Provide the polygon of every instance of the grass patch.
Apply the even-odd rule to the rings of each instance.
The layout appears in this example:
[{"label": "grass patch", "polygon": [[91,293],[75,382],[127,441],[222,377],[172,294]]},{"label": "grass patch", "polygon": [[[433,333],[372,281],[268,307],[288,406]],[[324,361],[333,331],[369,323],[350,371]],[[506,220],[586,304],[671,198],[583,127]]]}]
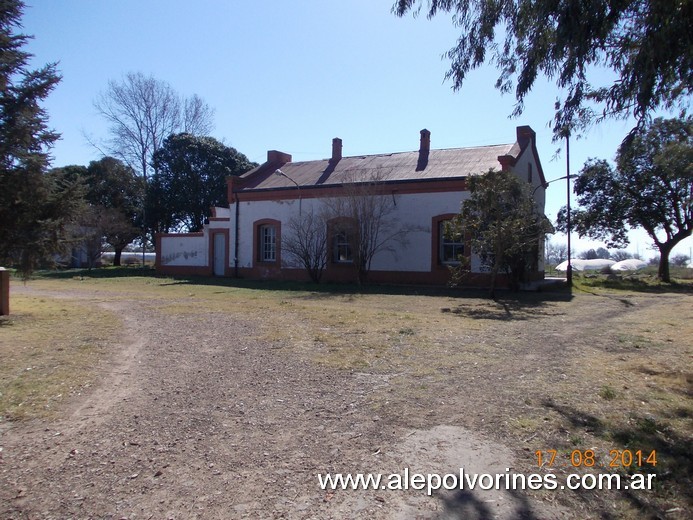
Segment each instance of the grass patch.
[{"label": "grass patch", "polygon": [[70,301],[12,294],[12,315],[0,318],[0,355],[3,361],[0,365],[0,420],[18,420],[49,416],[66,397],[79,393],[92,384],[94,368],[109,341],[119,326],[119,321],[114,315],[96,308]]},{"label": "grass patch", "polygon": [[689,294],[693,293],[693,269],[677,268],[672,267],[670,273],[672,283],[665,283],[658,280],[656,270],[647,270],[629,274],[606,274],[590,272],[573,272],[573,284],[575,289],[588,292],[592,289],[604,289],[620,291],[654,293],[658,294],[667,293],[676,293]]},{"label": "grass patch", "polygon": [[609,401],[614,399],[617,397],[617,393],[614,388],[608,385],[604,385],[601,389],[599,393],[599,396],[603,399]]},{"label": "grass patch", "polygon": [[[494,302],[481,293],[406,287],[327,285],[206,278],[176,279],[143,275],[143,270],[115,269],[99,278],[83,274],[49,274],[31,283],[41,290],[55,290],[68,297],[71,291],[97,299],[122,299],[130,305],[144,305],[168,316],[200,316],[213,326],[216,320],[248,320],[248,332],[278,354],[313,362],[315,370],[341,370],[344,378],[355,377],[364,382],[365,404],[380,415],[388,427],[427,428],[437,424],[457,424],[488,435],[530,454],[523,470],[532,471],[531,454],[538,449],[555,449],[564,454],[594,448],[603,463],[611,450],[657,450],[662,475],[671,475],[659,491],[637,497],[645,503],[652,502],[658,511],[690,505],[686,494],[691,484],[690,433],[693,423],[693,378],[688,361],[692,355],[693,313],[686,291],[666,284],[638,292],[622,284],[618,291],[590,278],[573,292],[506,294]],[[0,324],[3,348],[7,348],[5,331],[21,329],[14,339],[23,340],[31,319],[66,342],[78,336],[58,330],[64,325],[38,321],[44,313],[64,320],[73,315],[81,320],[69,326],[74,330],[98,331],[83,324],[84,306],[48,300],[27,304],[14,323]],[[603,494],[594,508],[611,514],[616,503],[622,512],[609,518],[633,518],[638,509],[620,496]],[[20,370],[33,366],[28,355],[14,367],[12,375],[26,377]],[[53,344],[52,336],[43,337],[44,350]],[[71,348],[80,353],[78,341]],[[13,310],[20,300],[13,298]]]}]

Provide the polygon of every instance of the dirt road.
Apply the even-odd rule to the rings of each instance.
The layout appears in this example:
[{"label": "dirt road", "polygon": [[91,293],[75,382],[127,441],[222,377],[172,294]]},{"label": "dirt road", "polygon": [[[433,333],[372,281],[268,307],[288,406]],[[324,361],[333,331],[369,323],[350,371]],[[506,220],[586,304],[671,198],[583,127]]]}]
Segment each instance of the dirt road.
[{"label": "dirt road", "polygon": [[[586,517],[582,512],[565,510],[551,495],[500,491],[442,492],[375,490],[320,490],[318,473],[423,471],[455,474],[463,466],[467,472],[494,473],[517,467],[520,448],[489,434],[482,421],[503,420],[504,411],[531,397],[531,392],[506,399],[501,407],[480,409],[490,392],[504,393],[501,380],[536,377],[510,361],[500,362],[491,374],[474,372],[470,367],[450,376],[471,382],[462,390],[449,387],[434,397],[403,399],[394,391],[391,403],[383,407],[386,392],[402,374],[333,369],[296,355],[284,340],[268,341],[255,319],[227,313],[170,313],[151,303],[121,299],[112,301],[85,292],[66,296],[85,299],[120,315],[125,326],[92,391],[73,399],[60,420],[13,424],[1,437],[0,510],[1,519],[169,519],[302,518],[542,519]],[[520,357],[542,359],[543,366],[555,369],[575,350],[605,333],[609,312],[621,313],[627,310],[619,301],[607,301],[598,314],[604,319],[558,355],[554,351],[564,340],[548,329],[540,333],[551,341],[536,341],[543,322],[498,322],[492,342],[512,337],[525,349]],[[272,325],[281,329],[283,316]]]}]

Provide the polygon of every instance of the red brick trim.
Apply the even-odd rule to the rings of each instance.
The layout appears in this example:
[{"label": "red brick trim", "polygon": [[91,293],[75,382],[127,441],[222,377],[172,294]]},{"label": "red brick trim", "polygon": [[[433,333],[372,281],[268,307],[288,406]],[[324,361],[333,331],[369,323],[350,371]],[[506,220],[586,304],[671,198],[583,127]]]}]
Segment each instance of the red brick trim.
[{"label": "red brick trim", "polygon": [[231,276],[229,263],[230,255],[230,235],[228,229],[218,228],[220,229],[210,229],[208,239],[208,264],[207,268],[210,276],[214,276],[214,250],[215,236],[220,234],[224,236],[226,245],[224,255],[224,273],[220,276]]},{"label": "red brick trim", "polygon": [[[443,270],[449,273],[449,268],[446,264],[442,264],[439,257],[440,245],[440,235],[439,231],[440,223],[444,221],[451,220],[459,214],[455,213],[447,213],[438,215],[432,217],[431,228],[431,272]],[[464,252],[465,256],[469,256],[469,248],[465,242]]]},{"label": "red brick trim", "polygon": [[199,237],[204,236],[204,232],[191,232],[189,233],[160,233],[154,234],[158,237],[168,238],[171,237]]},{"label": "red brick trim", "polygon": [[[342,185],[333,185],[329,186],[303,186],[299,189],[293,186],[271,189],[244,190],[235,186],[233,193],[229,189],[229,203],[234,204],[236,195],[239,201],[266,201],[336,197],[340,196],[344,189]],[[435,193],[455,191],[467,191],[467,183],[466,178],[455,178],[453,179],[438,179],[431,181],[398,181],[386,182],[375,187],[372,193],[380,195],[393,195],[427,193]]]},{"label": "red brick trim", "polygon": [[204,276],[208,277],[213,276],[213,269],[206,266],[157,266],[156,270],[158,274],[173,276]]},{"label": "red brick trim", "polygon": [[354,266],[354,262],[338,262],[334,260],[334,239],[337,230],[344,230],[350,232],[354,241],[352,245],[352,256],[358,240],[357,229],[353,218],[343,216],[330,219],[327,223],[327,246],[328,250],[327,267],[328,269],[332,267],[343,270],[347,268],[353,272]]},{"label": "red brick trim", "polygon": [[[265,218],[253,222],[253,267],[260,267],[267,272],[263,278],[267,277],[270,272],[279,272],[281,265],[281,221],[274,219]],[[267,225],[275,227],[276,245],[276,260],[269,262],[260,260],[260,228]]]},{"label": "red brick trim", "polygon": [[545,184],[546,181],[536,145],[536,133],[528,126],[519,126],[516,128],[517,142],[520,146],[520,152],[517,156],[518,160],[528,147],[530,149],[534,159],[539,177],[540,184]]}]

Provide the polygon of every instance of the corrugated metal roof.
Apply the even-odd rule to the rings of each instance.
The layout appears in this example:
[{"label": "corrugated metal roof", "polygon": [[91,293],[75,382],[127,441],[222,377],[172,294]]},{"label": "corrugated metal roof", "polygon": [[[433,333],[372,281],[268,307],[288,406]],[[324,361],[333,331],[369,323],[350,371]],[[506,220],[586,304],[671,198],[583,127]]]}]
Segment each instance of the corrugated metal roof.
[{"label": "corrugated metal roof", "polygon": [[[430,150],[427,157],[417,151],[360,156],[344,157],[334,164],[329,159],[287,163],[280,165],[264,164],[242,176],[245,180],[242,189],[273,189],[295,187],[294,182],[300,186],[310,186],[329,185],[365,181],[396,181],[425,180],[445,178],[457,178],[484,173],[491,168],[500,169],[498,156],[509,155],[516,157],[520,152],[520,146],[516,143],[480,147]],[[274,174],[278,166],[288,178]]]}]

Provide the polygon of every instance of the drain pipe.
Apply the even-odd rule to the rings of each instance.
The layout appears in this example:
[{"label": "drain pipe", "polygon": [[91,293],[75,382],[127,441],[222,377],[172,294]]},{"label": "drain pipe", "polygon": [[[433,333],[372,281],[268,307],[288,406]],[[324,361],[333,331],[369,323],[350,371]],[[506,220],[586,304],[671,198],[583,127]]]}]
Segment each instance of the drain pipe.
[{"label": "drain pipe", "polygon": [[237,278],[239,277],[239,263],[238,259],[239,249],[239,223],[240,203],[238,193],[235,193],[235,200],[236,204],[235,213],[235,227],[234,250],[234,277]]}]

